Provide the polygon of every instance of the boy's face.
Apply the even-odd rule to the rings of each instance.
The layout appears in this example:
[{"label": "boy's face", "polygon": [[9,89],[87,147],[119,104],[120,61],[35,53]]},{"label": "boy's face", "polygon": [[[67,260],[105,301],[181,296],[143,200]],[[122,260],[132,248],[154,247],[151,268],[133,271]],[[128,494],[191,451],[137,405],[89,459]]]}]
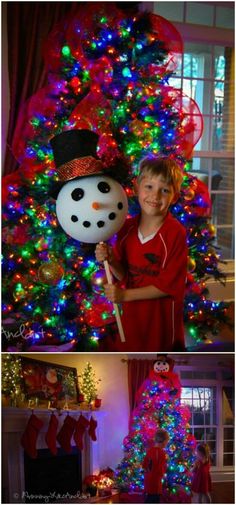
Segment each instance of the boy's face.
[{"label": "boy's face", "polygon": [[173,186],[167,183],[164,178],[163,174],[156,175],[152,175],[147,172],[143,176],[141,180],[138,185],[138,198],[140,206],[142,210],[146,215],[153,216],[165,216],[167,212],[170,205],[176,200],[178,196],[175,192]]}]

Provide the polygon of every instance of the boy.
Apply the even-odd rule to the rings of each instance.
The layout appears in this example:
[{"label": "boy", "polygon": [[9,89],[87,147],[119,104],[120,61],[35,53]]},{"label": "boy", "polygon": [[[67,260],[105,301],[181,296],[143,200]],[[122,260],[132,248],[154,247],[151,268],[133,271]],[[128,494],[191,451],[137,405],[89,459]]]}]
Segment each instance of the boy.
[{"label": "boy", "polygon": [[155,439],[155,443],[153,447],[149,448],[143,461],[143,467],[145,471],[144,480],[144,489],[146,496],[145,503],[160,503],[161,496],[162,492],[162,479],[166,471],[166,455],[164,449],[168,443],[169,437],[168,433],[164,430],[160,429],[156,432]]},{"label": "boy", "polygon": [[187,256],[186,233],[185,229],[168,211],[169,207],[178,199],[182,180],[182,173],[177,163],[173,160],[166,157],[159,158],[153,156],[144,158],[140,164],[140,172],[137,182],[137,193],[141,211],[139,215],[127,220],[117,237],[117,242],[113,250],[105,244],[97,244],[95,253],[97,261],[101,262],[107,259],[114,277],[123,283],[123,289],[120,284],[105,285],[105,294],[110,301],[117,303],[122,303],[123,312],[122,319],[126,342],[118,344],[116,350],[143,352],[150,352],[178,350],[184,350],[183,305],[187,264]]}]

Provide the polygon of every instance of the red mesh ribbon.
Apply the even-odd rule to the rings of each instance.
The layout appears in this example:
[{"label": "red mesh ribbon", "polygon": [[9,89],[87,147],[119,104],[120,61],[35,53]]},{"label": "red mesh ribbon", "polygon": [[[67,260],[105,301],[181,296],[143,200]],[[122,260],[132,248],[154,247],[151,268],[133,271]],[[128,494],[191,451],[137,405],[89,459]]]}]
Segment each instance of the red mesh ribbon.
[{"label": "red mesh ribbon", "polygon": [[173,24],[166,19],[158,15],[150,14],[151,21],[154,34],[158,40],[163,40],[166,51],[168,51],[168,59],[165,65],[167,70],[172,72],[176,69],[178,62],[179,58],[183,52],[183,44],[182,39],[180,33],[176,29]]},{"label": "red mesh ribbon", "polygon": [[180,118],[179,139],[179,145],[176,150],[177,154],[184,156],[187,159],[191,158],[193,149],[201,137],[203,129],[203,117],[197,104],[194,100],[183,93],[181,89],[176,89],[169,86],[165,86],[162,91],[163,95],[162,102],[164,106],[169,105],[178,112]]}]

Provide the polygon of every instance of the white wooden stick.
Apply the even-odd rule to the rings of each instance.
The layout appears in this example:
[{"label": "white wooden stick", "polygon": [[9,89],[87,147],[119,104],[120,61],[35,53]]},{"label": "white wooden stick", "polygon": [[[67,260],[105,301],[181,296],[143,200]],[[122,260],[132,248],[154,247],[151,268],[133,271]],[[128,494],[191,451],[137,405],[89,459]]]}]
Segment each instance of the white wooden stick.
[{"label": "white wooden stick", "polygon": [[[126,342],[125,337],[122,325],[119,309],[118,305],[115,303],[114,302],[113,307],[114,307],[116,320],[120,336],[121,342]],[[112,276],[110,270],[109,265],[107,260],[104,261],[104,266],[107,278],[108,284],[113,284],[112,280]]]}]

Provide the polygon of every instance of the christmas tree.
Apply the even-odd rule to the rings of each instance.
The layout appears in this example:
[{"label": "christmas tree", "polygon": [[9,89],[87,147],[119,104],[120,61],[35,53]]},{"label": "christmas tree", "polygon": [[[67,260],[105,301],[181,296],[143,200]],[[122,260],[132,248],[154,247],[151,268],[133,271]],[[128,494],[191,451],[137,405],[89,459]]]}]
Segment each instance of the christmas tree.
[{"label": "christmas tree", "polygon": [[163,490],[164,502],[183,503],[189,503],[190,497],[191,470],[194,460],[195,439],[191,434],[189,420],[191,415],[188,407],[182,406],[180,398],[181,386],[178,376],[173,371],[174,361],[163,355],[158,357],[151,372],[138,391],[136,397],[136,406],[131,414],[129,426],[129,433],[123,442],[124,456],[116,471],[116,483],[119,489],[130,492],[142,492],[144,487],[144,472],[142,464],[148,448],[154,445],[155,434],[159,428],[168,432],[169,440],[166,450],[167,456],[167,471],[164,479]]},{"label": "christmas tree", "polygon": [[2,360],[1,379],[2,393],[6,396],[10,396],[13,398],[15,394],[19,393],[21,389],[22,383],[22,377],[21,359],[14,355],[8,354],[4,354]]},{"label": "christmas tree", "polygon": [[[163,18],[146,13],[126,14],[110,2],[78,6],[77,16],[67,19],[51,33],[45,44],[44,56],[48,74],[48,85],[36,93],[23,107],[17,122],[12,149],[21,166],[17,172],[4,178],[3,191],[3,307],[4,347],[14,346],[21,350],[33,349],[34,344],[58,345],[72,342],[75,349],[81,351],[98,350],[103,336],[113,335],[116,330],[112,305],[104,297],[101,287],[104,282],[104,272],[94,260],[94,247],[69,238],[59,227],[55,212],[55,202],[49,197],[49,191],[57,179],[49,140],[66,129],[81,128],[92,129],[100,135],[98,154],[106,167],[112,166],[115,159],[124,157],[130,168],[125,191],[129,199],[129,215],[138,213],[138,207],[131,180],[136,176],[139,160],[148,153],[167,155],[176,159],[185,172],[180,200],[170,208],[174,216],[182,222],[188,231],[189,269],[185,303],[185,322],[189,332],[198,341],[207,336],[208,332],[217,333],[220,322],[226,320],[226,304],[209,300],[205,282],[209,275],[222,281],[222,275],[218,269],[219,255],[214,245],[215,231],[210,221],[211,204],[207,190],[203,183],[188,173],[192,150],[202,133],[202,116],[195,102],[168,85],[168,80],[173,73],[182,50],[182,42],[174,27]],[[122,173],[116,173],[125,185]],[[20,324],[21,330],[19,337],[17,332]]]},{"label": "christmas tree", "polygon": [[99,381],[96,377],[95,373],[90,362],[87,362],[84,370],[81,376],[80,377],[80,389],[84,396],[85,401],[90,405],[91,401],[95,399],[97,395],[97,385]]}]

